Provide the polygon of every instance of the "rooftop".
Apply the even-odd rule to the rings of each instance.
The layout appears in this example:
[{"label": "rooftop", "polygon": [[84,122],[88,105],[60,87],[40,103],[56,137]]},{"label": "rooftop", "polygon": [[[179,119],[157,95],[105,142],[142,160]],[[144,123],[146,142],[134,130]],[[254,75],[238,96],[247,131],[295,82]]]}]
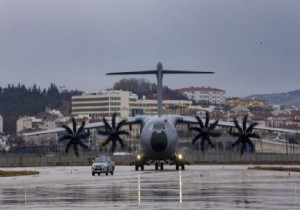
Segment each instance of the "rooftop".
[{"label": "rooftop", "polygon": [[188,87],[190,88],[185,88],[177,89],[177,91],[184,92],[199,91],[205,91],[220,92],[225,92],[225,90],[223,90],[211,87]]}]

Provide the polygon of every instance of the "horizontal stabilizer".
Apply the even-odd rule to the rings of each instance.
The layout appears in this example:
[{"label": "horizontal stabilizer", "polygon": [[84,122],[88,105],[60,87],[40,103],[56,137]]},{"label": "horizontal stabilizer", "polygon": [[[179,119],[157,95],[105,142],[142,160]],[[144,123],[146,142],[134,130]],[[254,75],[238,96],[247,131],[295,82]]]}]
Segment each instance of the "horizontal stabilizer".
[{"label": "horizontal stabilizer", "polygon": [[[158,71],[160,70],[147,70],[143,71],[137,71],[119,72],[108,73],[105,75],[133,75],[150,74],[158,74]],[[212,74],[215,72],[203,71],[193,71],[175,70],[162,70],[162,74]]]}]

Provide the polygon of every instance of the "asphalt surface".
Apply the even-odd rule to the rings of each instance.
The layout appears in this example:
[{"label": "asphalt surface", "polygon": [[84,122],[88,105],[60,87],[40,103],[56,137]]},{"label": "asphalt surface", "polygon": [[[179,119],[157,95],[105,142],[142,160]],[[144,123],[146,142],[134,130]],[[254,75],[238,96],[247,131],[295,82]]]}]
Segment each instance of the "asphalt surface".
[{"label": "asphalt surface", "polygon": [[142,209],[258,209],[300,209],[300,173],[271,171],[247,170],[248,166],[240,166],[220,165],[208,166],[195,165],[187,166],[185,171],[176,171],[172,166],[165,166],[165,171],[155,171],[153,166],[146,166],[144,171],[135,172],[134,167],[126,166],[117,166],[113,176],[104,174],[92,176],[90,167],[47,167],[25,168],[5,168],[0,170],[38,170],[41,174],[33,176],[11,177],[0,177],[0,209]]}]

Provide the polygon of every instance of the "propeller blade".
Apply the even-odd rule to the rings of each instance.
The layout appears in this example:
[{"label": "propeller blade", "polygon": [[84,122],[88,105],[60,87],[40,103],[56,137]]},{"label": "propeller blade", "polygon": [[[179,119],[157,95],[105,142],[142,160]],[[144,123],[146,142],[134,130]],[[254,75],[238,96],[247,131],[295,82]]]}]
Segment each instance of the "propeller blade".
[{"label": "propeller blade", "polygon": [[208,130],[212,130],[217,126],[218,122],[218,120],[217,120],[209,126]]},{"label": "propeller blade", "polygon": [[204,125],[201,118],[197,116],[194,117],[197,119],[198,123],[202,129],[204,129]]},{"label": "propeller blade", "polygon": [[232,142],[232,147],[234,147],[239,144],[240,144],[241,140],[241,137],[239,137],[233,144]]},{"label": "propeller blade", "polygon": [[246,127],[248,115],[247,114],[244,116],[243,123],[243,132],[246,132]]},{"label": "propeller blade", "polygon": [[76,131],[76,126],[77,126],[76,122],[74,118],[72,118],[73,132],[75,135]]},{"label": "propeller blade", "polygon": [[85,121],[82,121],[80,128],[77,130],[76,134],[80,134],[83,130],[85,125]]},{"label": "propeller blade", "polygon": [[68,126],[64,125],[62,125],[63,129],[64,127],[68,134],[69,133],[71,136],[73,133],[73,132]]},{"label": "propeller blade", "polygon": [[210,130],[209,135],[210,136],[215,137],[219,137],[221,134],[222,133],[212,132]]},{"label": "propeller blade", "polygon": [[200,134],[196,135],[192,141],[192,144],[194,144],[198,139],[202,137],[202,133],[198,133]]},{"label": "propeller blade", "polygon": [[116,145],[116,141],[113,141],[112,146],[110,151],[113,153],[115,151]]},{"label": "propeller blade", "polygon": [[209,113],[210,112],[206,111],[206,115],[205,124],[205,128],[208,128],[209,122]]},{"label": "propeller blade", "polygon": [[204,142],[203,135],[200,143],[201,149],[201,151],[204,151],[204,146],[205,140]]},{"label": "propeller blade", "polygon": [[196,131],[200,133],[204,132],[203,131],[201,128],[197,127],[192,127],[188,129],[191,131]]},{"label": "propeller blade", "polygon": [[234,123],[236,128],[237,128],[240,133],[243,133],[243,131],[239,124],[238,125],[238,120],[237,122],[236,118],[234,118]]},{"label": "propeller blade", "polygon": [[123,139],[118,136],[117,139],[117,140],[121,145],[123,149],[125,146],[123,140]]},{"label": "propeller blade", "polygon": [[241,154],[243,154],[246,148],[246,142],[244,141],[243,140],[241,150]]},{"label": "propeller blade", "polygon": [[116,127],[116,113],[114,113],[112,119],[112,129],[115,129]]},{"label": "propeller blade", "polygon": [[213,144],[209,136],[207,136],[207,139],[206,139],[208,143],[212,148],[216,149],[215,145]]},{"label": "propeller blade", "polygon": [[65,151],[67,154],[68,152],[68,151],[73,142],[71,141],[73,140],[70,140],[67,145]]},{"label": "propeller blade", "polygon": [[248,137],[253,138],[260,139],[260,136],[255,133],[250,133],[252,134],[248,134]]},{"label": "propeller blade", "polygon": [[90,136],[90,133],[88,132],[86,133],[79,134],[79,138],[82,139],[84,139]]},{"label": "propeller blade", "polygon": [[239,137],[240,135],[240,133],[236,133],[235,131],[235,133],[231,132],[229,132],[230,135],[234,137]]},{"label": "propeller blade", "polygon": [[116,127],[117,132],[125,123],[127,121],[125,119],[121,121],[120,121]]},{"label": "propeller blade", "polygon": [[111,140],[111,136],[110,136],[100,145],[103,146],[104,146],[108,144]]},{"label": "propeller blade", "polygon": [[61,141],[68,139],[71,139],[72,137],[73,136],[68,134],[66,135],[65,135],[58,140]]},{"label": "propeller blade", "polygon": [[98,134],[103,135],[110,135],[112,133],[109,131],[97,131]]},{"label": "propeller blade", "polygon": [[73,148],[75,152],[76,156],[79,156],[77,144],[73,144]]},{"label": "propeller blade", "polygon": [[105,126],[105,130],[108,131],[108,130],[112,130],[112,128],[108,122],[107,122],[105,117],[103,117],[103,121]]},{"label": "propeller blade", "polygon": [[251,133],[253,131],[254,127],[258,125],[258,124],[259,123],[255,122],[253,123],[247,128],[246,133]]},{"label": "propeller blade", "polygon": [[79,145],[84,148],[87,149],[88,149],[88,146],[81,141],[79,141]]},{"label": "propeller blade", "polygon": [[250,148],[250,152],[252,152],[256,149],[255,148],[253,143],[248,137],[246,142],[248,143],[248,144]]},{"label": "propeller blade", "polygon": [[121,131],[117,131],[117,135],[130,135],[130,133],[126,131],[122,130]]}]

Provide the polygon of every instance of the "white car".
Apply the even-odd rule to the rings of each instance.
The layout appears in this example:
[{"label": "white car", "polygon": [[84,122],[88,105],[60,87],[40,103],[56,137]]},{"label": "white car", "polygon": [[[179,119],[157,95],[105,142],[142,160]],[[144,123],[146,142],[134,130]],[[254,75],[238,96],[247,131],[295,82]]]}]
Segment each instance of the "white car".
[{"label": "white car", "polygon": [[109,156],[104,156],[104,155],[102,156],[98,156],[100,157],[96,158],[92,165],[92,173],[93,177],[96,173],[99,175],[102,173],[105,173],[107,176],[110,172],[112,176],[113,175],[115,166],[115,164],[111,159]]}]

